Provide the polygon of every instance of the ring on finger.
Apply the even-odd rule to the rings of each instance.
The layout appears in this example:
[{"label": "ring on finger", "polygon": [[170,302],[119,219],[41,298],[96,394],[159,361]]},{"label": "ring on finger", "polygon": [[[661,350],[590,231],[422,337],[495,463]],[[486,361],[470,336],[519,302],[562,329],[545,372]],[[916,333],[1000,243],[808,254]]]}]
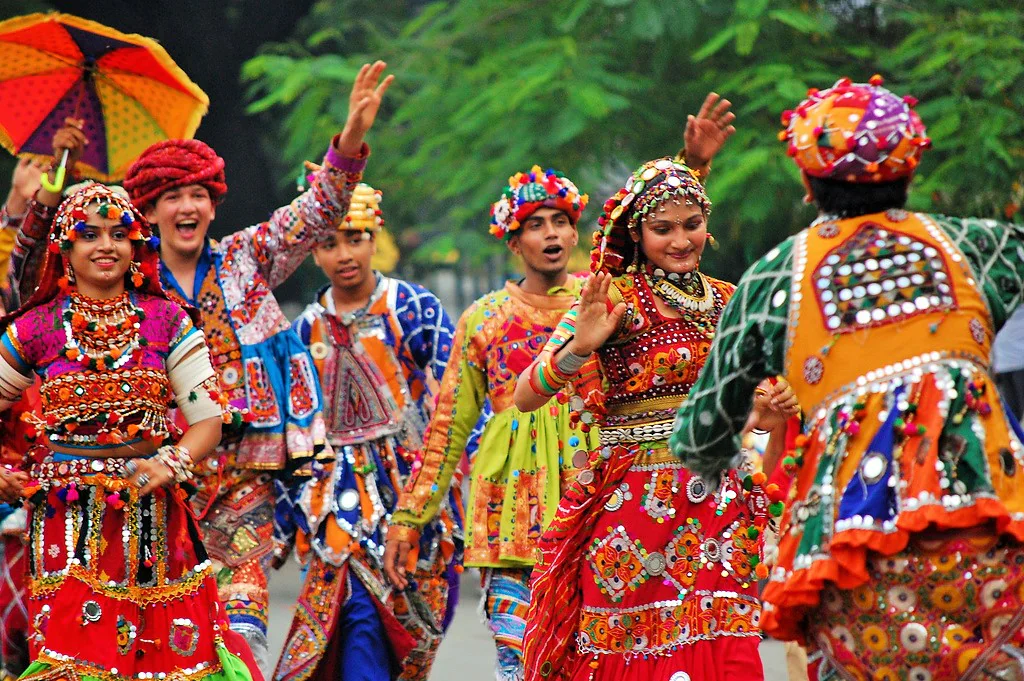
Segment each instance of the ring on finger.
[{"label": "ring on finger", "polygon": [[137,479],[137,483],[139,487],[144,487],[150,483],[151,477],[146,473],[142,473]]}]

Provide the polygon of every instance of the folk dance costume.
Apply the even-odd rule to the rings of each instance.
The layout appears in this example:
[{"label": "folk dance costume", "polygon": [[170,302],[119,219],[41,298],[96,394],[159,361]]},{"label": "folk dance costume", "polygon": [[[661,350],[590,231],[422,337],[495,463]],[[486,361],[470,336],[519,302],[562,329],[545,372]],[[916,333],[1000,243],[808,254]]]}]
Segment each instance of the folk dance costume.
[{"label": "folk dance costume", "polygon": [[[596,431],[571,421],[568,404],[558,403],[538,412],[522,413],[512,403],[516,379],[547,340],[561,318],[580,293],[581,279],[570,276],[566,286],[543,295],[528,293],[512,282],[476,301],[459,319],[451,357],[442,381],[439,402],[427,432],[421,467],[415,469],[392,519],[391,536],[403,536],[415,544],[438,513],[469,438],[488,400],[494,413],[484,427],[470,470],[470,487],[467,512],[465,565],[482,568],[484,586],[483,607],[496,641],[498,681],[511,681],[523,677],[522,648],[526,610],[530,600],[529,576],[536,557],[537,542],[554,512],[561,494],[574,475],[572,452],[596,444]],[[530,172],[517,174],[492,210],[492,234],[507,240],[530,214],[543,206],[564,210],[575,225],[587,201],[569,179],[535,166]]]},{"label": "folk dance costume", "polygon": [[[796,472],[796,481],[780,536],[779,559],[764,593],[763,628],[778,639],[805,639],[813,650],[811,679],[1019,679],[1024,673],[1024,490],[1017,480],[1024,470],[1021,429],[1000,401],[988,367],[993,335],[1020,302],[1024,273],[1024,229],[988,220],[951,218],[894,209],[846,218],[825,215],[756,262],[745,275],[719,326],[722,330],[699,383],[679,413],[673,447],[686,463],[710,476],[727,467],[732,436],[742,426],[750,388],[763,376],[785,373],[806,414],[805,435],[785,464]],[[909,179],[928,140],[912,104],[880,87],[880,79],[857,85],[844,78],[827,91],[815,92],[784,120],[790,152],[807,176],[855,185]]]},{"label": "folk dance costume", "polygon": [[[204,245],[191,291],[183,291],[168,268],[161,266],[161,279],[172,296],[199,309],[220,386],[232,406],[247,416],[226,428],[219,449],[196,470],[198,491],[193,501],[233,628],[247,637],[263,669],[271,668],[266,636],[268,612],[267,570],[274,551],[274,476],[296,471],[315,457],[323,457],[326,432],[321,415],[321,396],[310,357],[277,304],[271,290],[287,279],[347,212],[350,196],[360,177],[369,148],[365,148],[360,159],[343,158],[330,147],[322,169],[313,175],[310,188],[287,206],[277,209],[268,220]],[[223,159],[199,140],[171,140],[151,145],[129,169],[124,185],[141,211],[170,189],[197,183],[205,186],[216,203],[226,191]]]},{"label": "folk dance costume", "polygon": [[[323,289],[295,322],[295,330],[311,352],[322,383],[329,440],[336,454],[336,462],[303,488],[297,499],[298,546],[309,552],[309,568],[294,619],[273,678],[278,681],[303,681],[307,679],[387,681],[393,678],[426,681],[440,642],[449,604],[449,578],[458,578],[452,568],[462,556],[461,504],[457,488],[445,498],[440,515],[425,528],[420,542],[414,592],[400,592],[388,587],[381,562],[390,516],[423,442],[423,436],[436,396],[434,388],[442,377],[452,346],[453,325],[437,297],[423,287],[375,273],[377,284],[365,308],[352,312],[337,313],[330,287]],[[362,183],[356,187],[348,214],[337,229],[375,234],[383,224],[379,193]]]},{"label": "folk dance costume", "polygon": [[[104,681],[168,678],[248,681],[252,677],[241,659],[225,647],[226,640],[248,657],[246,645],[226,630],[212,569],[187,500],[188,493],[177,481],[142,498],[130,476],[136,463],[127,458],[101,458],[106,451],[138,444],[159,448],[155,456],[184,480],[188,452],[172,444],[172,428],[165,415],[176,401],[189,424],[223,415],[226,406],[216,388],[203,336],[183,308],[167,299],[158,282],[156,250],[144,221],[125,198],[101,185],[92,185],[68,198],[58,211],[39,288],[19,311],[5,319],[2,343],[15,363],[0,359],[0,403],[7,406],[32,384],[31,371],[41,376],[42,418],[36,425],[41,443],[83,455],[59,454],[38,443],[24,493],[28,500],[30,646],[32,661],[23,679],[86,679]],[[94,208],[104,217],[119,217],[135,247],[128,290],[114,299],[93,301],[77,292],[64,253],[85,227],[86,210]]]},{"label": "folk dance costume", "polygon": [[[695,173],[680,163],[667,158],[644,163],[606,204],[595,238],[592,270],[613,274],[609,297],[628,306],[619,328],[596,353],[601,370],[575,407],[594,416],[600,425],[600,445],[576,452],[580,470],[541,541],[541,560],[535,569],[526,638],[527,680],[679,680],[762,679],[758,647],[760,639],[757,574],[762,556],[760,535],[770,513],[761,485],[763,476],[733,473],[720,481],[691,474],[667,449],[674,410],[687,395],[702,368],[733,286],[698,272],[671,276],[645,262],[626,233],[638,233],[643,216],[669,201],[692,201],[707,215],[711,205]],[[574,335],[577,307],[572,308],[526,375],[534,391],[542,395],[569,376],[551,358]],[[666,317],[657,309],[656,299],[679,312],[680,317]]]}]

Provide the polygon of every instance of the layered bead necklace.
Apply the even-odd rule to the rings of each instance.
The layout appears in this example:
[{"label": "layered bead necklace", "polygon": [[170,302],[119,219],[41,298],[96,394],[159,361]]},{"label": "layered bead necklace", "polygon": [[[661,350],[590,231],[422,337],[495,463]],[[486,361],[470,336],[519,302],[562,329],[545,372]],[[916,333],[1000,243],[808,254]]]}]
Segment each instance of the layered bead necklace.
[{"label": "layered bead necklace", "polygon": [[65,336],[65,344],[61,351],[62,356],[71,361],[78,361],[85,369],[100,370],[116,370],[122,367],[148,343],[139,333],[140,325],[145,316],[143,311],[134,304],[127,291],[114,299],[100,300],[89,298],[73,290],[69,295],[68,308],[63,312],[62,319]]},{"label": "layered bead necklace", "polygon": [[724,303],[704,275],[697,271],[680,274],[674,273],[666,273],[659,268],[644,267],[643,272],[645,280],[649,288],[670,307],[677,312],[685,323],[701,333],[710,340],[714,338],[717,325]]},{"label": "layered bead necklace", "polygon": [[650,271],[645,267],[644,274],[650,289],[658,294],[667,304],[681,314],[689,312],[707,312],[714,307],[715,300],[711,286],[704,279],[703,275],[698,271],[688,272],[680,274],[672,272],[668,273],[658,267]]}]

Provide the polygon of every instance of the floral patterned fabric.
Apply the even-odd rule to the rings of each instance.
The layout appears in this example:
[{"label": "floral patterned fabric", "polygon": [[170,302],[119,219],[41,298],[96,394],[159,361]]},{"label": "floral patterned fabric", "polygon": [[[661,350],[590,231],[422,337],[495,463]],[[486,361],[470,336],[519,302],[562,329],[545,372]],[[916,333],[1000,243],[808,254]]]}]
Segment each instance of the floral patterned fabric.
[{"label": "floral patterned fabric", "polygon": [[1020,678],[1003,674],[1024,672],[1023,661],[1000,649],[1002,645],[1015,646],[1019,654],[1024,652],[1024,547],[1014,541],[1004,541],[988,532],[980,535],[952,538],[916,536],[905,550],[890,556],[873,555],[868,564],[869,581],[849,591],[829,583],[822,592],[821,607],[807,625],[808,642],[822,660],[812,663],[810,679],[848,678],[890,681],[955,681],[992,678]]},{"label": "floral patterned fabric", "polygon": [[[643,433],[668,432],[675,409],[697,377],[715,333],[715,324],[733,289],[730,284],[702,276],[716,303],[706,312],[673,319],[660,313],[646,278],[629,274],[613,280],[612,300],[625,302],[628,310],[618,331],[597,352],[604,384],[587,392],[594,411],[600,414],[601,445],[593,449],[562,501],[553,522],[541,541],[542,559],[534,571],[535,598],[529,613],[525,667],[528,680],[694,679],[761,678],[758,653],[760,612],[754,569],[761,559],[761,531],[767,522],[769,504],[758,486],[745,490],[735,472],[716,486],[687,470],[668,450],[665,439],[645,438]],[[538,361],[547,359],[571,337],[575,329],[575,308],[565,317]]]}]

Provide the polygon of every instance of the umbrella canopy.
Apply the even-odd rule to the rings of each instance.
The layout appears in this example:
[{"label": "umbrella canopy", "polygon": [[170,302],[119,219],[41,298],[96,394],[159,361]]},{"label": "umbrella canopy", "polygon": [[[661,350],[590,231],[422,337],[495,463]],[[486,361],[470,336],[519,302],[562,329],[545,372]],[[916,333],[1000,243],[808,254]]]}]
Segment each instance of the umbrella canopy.
[{"label": "umbrella canopy", "polygon": [[77,168],[83,174],[102,181],[121,180],[130,164],[152,143],[169,138],[191,138],[208,108],[209,97],[175,64],[164,48],[151,39],[133,34],[125,34],[98,23],[61,13],[39,13],[0,22],[0,143],[12,153],[51,156],[53,135],[68,117],[85,120],[84,131],[89,139]]}]

